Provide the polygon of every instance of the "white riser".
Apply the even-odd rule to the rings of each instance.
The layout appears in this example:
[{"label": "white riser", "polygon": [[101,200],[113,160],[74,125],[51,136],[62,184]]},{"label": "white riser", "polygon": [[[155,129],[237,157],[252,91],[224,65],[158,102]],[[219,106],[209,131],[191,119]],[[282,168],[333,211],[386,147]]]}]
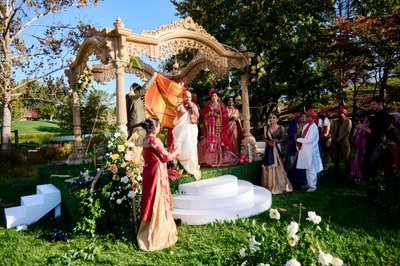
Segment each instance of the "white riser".
[{"label": "white riser", "polygon": [[196,225],[207,224],[216,221],[232,220],[256,215],[269,209],[272,203],[272,193],[263,187],[255,186],[248,181],[238,180],[235,176],[229,175],[219,177],[213,178],[180,185],[178,190],[187,192],[186,194],[173,197],[174,209],[173,214],[175,219],[181,219],[183,224]]},{"label": "white riser", "polygon": [[254,186],[249,182],[241,180],[238,180],[237,194],[232,196],[212,195],[181,195],[173,197],[173,204],[174,208],[183,209],[209,209],[229,207],[233,205],[245,205],[251,207],[254,203]]},{"label": "white riser", "polygon": [[42,193],[41,195],[35,194],[37,195],[33,195],[25,196],[21,197],[21,206],[39,205],[43,204],[44,202],[44,198]]},{"label": "white riser", "polygon": [[237,178],[232,175],[225,175],[215,178],[207,179],[189,183],[179,185],[178,189],[182,194],[193,195],[210,195],[229,196],[233,196],[237,194]]},{"label": "white riser", "polygon": [[181,219],[182,223],[192,225],[201,225],[210,223],[215,221],[219,221],[234,220],[238,218],[244,218],[259,214],[267,210],[271,207],[272,203],[272,196],[270,192],[264,188],[255,186],[254,195],[254,203],[252,207],[246,208],[242,208],[242,206],[233,206],[225,208],[211,209],[205,210],[201,210],[179,209],[175,208],[173,213],[174,219]]},{"label": "white riser", "polygon": [[43,185],[37,186],[37,192],[38,194],[26,196],[21,197],[21,206],[9,208],[4,209],[5,213],[6,225],[7,228],[11,228],[20,225],[29,225],[37,221],[53,209],[56,209],[55,214],[56,217],[60,216],[60,211],[61,195],[59,190],[54,186],[50,184]]},{"label": "white riser", "polygon": [[54,185],[50,184],[45,184],[43,185],[38,185],[36,190],[37,192],[37,194],[46,194],[55,193],[59,193],[58,187],[57,189]]}]

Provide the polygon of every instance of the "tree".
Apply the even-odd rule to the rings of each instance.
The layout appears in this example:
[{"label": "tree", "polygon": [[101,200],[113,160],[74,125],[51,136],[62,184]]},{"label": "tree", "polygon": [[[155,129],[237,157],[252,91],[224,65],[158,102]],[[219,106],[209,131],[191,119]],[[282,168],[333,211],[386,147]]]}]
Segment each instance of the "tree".
[{"label": "tree", "polygon": [[[108,119],[109,115],[112,110],[109,106],[112,101],[111,96],[107,92],[99,90],[90,90],[88,93],[81,95],[80,99],[81,113],[81,126],[83,134],[96,133],[103,133],[108,129],[109,123]],[[59,124],[61,129],[66,132],[73,132],[73,122],[72,97],[67,97],[62,105],[58,106],[58,114],[57,114],[60,124]]]},{"label": "tree", "polygon": [[[293,99],[299,96],[310,97],[318,94],[324,77],[319,76],[315,64],[317,59],[315,55],[322,43],[327,41],[321,31],[321,26],[329,21],[334,15],[334,8],[330,1],[317,0],[309,1],[290,0],[282,1],[254,1],[228,0],[210,1],[206,0],[180,1],[173,0],[172,3],[176,6],[179,13],[182,17],[190,15],[194,20],[201,25],[221,42],[233,47],[246,46],[248,51],[253,52],[257,55],[263,54],[266,63],[264,69],[266,73],[259,82],[251,83],[249,89],[250,103],[257,103],[265,107],[264,115],[274,109],[279,100],[283,97]],[[308,91],[313,91],[308,95]]]},{"label": "tree", "polygon": [[[75,41],[80,41],[75,38],[68,38],[68,34],[74,35],[76,31],[76,27],[71,27],[60,22],[54,22],[50,25],[34,24],[40,22],[40,18],[66,11],[72,7],[79,7],[97,4],[98,0],[3,0],[0,5],[0,98],[2,105],[2,149],[11,149],[11,112],[12,102],[22,95],[21,88],[34,80],[40,79],[53,73],[63,68],[66,63],[64,59],[67,53],[68,49],[75,47]],[[24,73],[28,79],[21,83],[15,84],[17,73]],[[29,31],[32,27],[37,27],[42,30]]]},{"label": "tree", "polygon": [[339,18],[338,22],[331,26],[333,45],[328,48],[329,65],[326,69],[331,72],[338,72],[338,82],[342,88],[347,87],[349,84],[353,86],[353,112],[356,112],[358,107],[357,100],[359,89],[365,84],[372,81],[375,85],[375,90],[371,93],[374,95],[378,94],[384,98],[388,89],[395,90],[399,88],[394,88],[388,85],[389,76],[397,76],[396,68],[400,63],[399,51],[400,43],[400,30],[398,26],[400,19],[400,12],[381,16],[358,16],[348,19]]}]

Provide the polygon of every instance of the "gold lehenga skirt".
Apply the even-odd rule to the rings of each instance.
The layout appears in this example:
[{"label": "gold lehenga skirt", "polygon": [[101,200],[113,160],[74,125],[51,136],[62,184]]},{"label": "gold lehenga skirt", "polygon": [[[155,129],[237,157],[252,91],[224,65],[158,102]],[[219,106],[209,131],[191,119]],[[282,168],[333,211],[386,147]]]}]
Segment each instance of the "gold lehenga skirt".
[{"label": "gold lehenga skirt", "polygon": [[292,185],[288,178],[285,170],[284,169],[283,162],[276,147],[275,146],[273,150],[274,156],[274,164],[267,166],[263,165],[262,168],[261,182],[262,186],[270,190],[272,194],[278,194],[286,192],[291,192],[293,189]]},{"label": "gold lehenga skirt", "polygon": [[160,179],[158,178],[157,182],[156,191],[152,214],[152,217],[150,221],[142,221],[138,232],[137,237],[138,244],[140,249],[148,251],[160,250],[169,247],[173,245],[178,241],[178,235],[177,230],[172,214],[168,220],[166,216],[165,211],[164,200],[162,196],[162,192]]}]

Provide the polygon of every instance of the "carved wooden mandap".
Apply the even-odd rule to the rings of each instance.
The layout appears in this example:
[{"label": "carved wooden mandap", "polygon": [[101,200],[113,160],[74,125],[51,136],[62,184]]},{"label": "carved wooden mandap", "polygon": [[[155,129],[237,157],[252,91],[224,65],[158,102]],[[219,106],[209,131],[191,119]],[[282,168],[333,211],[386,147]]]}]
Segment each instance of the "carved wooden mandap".
[{"label": "carved wooden mandap", "polygon": [[[140,61],[142,69],[127,67],[132,57],[139,58],[146,55],[152,61],[164,60],[181,53],[186,49],[192,49],[197,51],[196,56],[183,68],[177,74],[168,76],[171,79],[176,81],[183,80],[187,85],[194,79],[199,72],[207,68],[218,77],[227,76],[232,68],[245,69],[250,63],[253,53],[242,53],[233,48],[220,43],[189,17],[173,23],[161,26],[155,30],[145,31],[137,34],[126,28],[119,16],[114,23],[114,29],[106,28],[100,31],[93,30],[80,46],[78,53],[65,72],[68,78],[71,87],[75,86],[78,78],[87,66],[89,58],[93,54],[100,63],[91,66],[91,73],[97,82],[105,84],[114,79],[116,80],[116,108],[117,112],[116,123],[122,135],[127,135],[127,117],[124,80],[126,72],[134,74],[146,81],[152,76],[155,70],[149,65]],[[251,161],[259,159],[256,149],[256,142],[250,131],[250,116],[248,96],[248,73],[243,73],[240,78],[241,82],[243,114],[243,129],[244,139],[242,143],[241,155]],[[69,159],[69,164],[79,164],[82,160],[84,153],[82,143],[82,139],[79,97],[77,90],[73,90],[73,121],[75,141],[72,154]]]}]

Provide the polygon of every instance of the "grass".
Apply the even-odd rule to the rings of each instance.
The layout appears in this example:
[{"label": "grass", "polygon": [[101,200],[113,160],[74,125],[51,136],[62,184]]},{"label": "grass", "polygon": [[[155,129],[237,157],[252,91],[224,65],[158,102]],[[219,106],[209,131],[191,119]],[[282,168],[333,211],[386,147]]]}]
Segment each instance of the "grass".
[{"label": "grass", "polygon": [[21,135],[29,135],[50,134],[57,134],[62,133],[57,123],[58,122],[50,121],[21,121],[17,122],[13,122],[12,125],[12,130],[18,130],[18,134]]},{"label": "grass", "polygon": [[[84,236],[72,234],[73,226],[65,215],[55,221],[50,215],[46,216],[25,231],[8,230],[4,228],[4,220],[0,225],[0,251],[1,265],[230,265],[235,264],[232,259],[248,239],[248,223],[254,220],[266,222],[267,226],[274,226],[275,222],[268,217],[268,212],[246,220],[241,220],[234,223],[217,223],[201,226],[191,226],[183,225],[178,227],[179,235],[179,241],[175,246],[161,251],[151,252],[144,252],[137,249],[133,235],[125,239],[115,239],[110,236],[101,236],[96,242]],[[303,205],[302,215],[311,210],[320,215],[325,223],[330,223],[331,233],[324,242],[328,251],[344,260],[345,265],[400,265],[400,231],[399,218],[383,212],[367,200],[363,192],[345,184],[335,176],[329,174],[319,179],[319,189],[313,193],[307,193],[302,189],[296,189],[291,193],[273,196],[272,208],[281,208],[281,221],[287,223],[293,220],[297,221],[299,217],[299,203]],[[34,178],[0,179],[0,211],[5,207],[19,205],[19,196],[33,194],[38,180]],[[59,229],[66,233],[71,233],[72,237],[68,242],[62,242],[50,243],[45,237],[55,229]]]}]

